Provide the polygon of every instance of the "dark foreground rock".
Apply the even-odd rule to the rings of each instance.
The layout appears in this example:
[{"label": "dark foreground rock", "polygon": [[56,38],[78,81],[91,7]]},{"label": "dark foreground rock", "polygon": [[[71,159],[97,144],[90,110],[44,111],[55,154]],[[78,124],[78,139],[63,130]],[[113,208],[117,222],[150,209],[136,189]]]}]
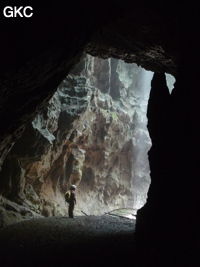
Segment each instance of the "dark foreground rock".
[{"label": "dark foreground rock", "polygon": [[82,216],[71,219],[67,217],[53,217],[49,218],[33,219],[21,222],[5,227],[0,230],[0,256],[3,261],[2,266],[69,266],[73,263],[73,266],[119,266],[124,263],[130,261],[135,261],[136,253],[135,241],[134,236],[135,220],[105,215],[103,216]]}]

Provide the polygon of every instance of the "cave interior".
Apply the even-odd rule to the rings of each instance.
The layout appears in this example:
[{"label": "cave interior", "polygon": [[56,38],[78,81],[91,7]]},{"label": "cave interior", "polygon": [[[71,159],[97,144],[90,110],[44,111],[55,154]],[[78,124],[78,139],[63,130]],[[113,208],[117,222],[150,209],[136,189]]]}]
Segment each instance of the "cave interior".
[{"label": "cave interior", "polygon": [[[62,156],[62,164],[66,164],[66,154],[68,162],[74,162],[74,168],[81,165],[84,147],[88,140],[79,138],[78,131],[71,132],[61,150],[48,154],[53,136],[50,135],[48,140],[29,126],[35,119],[35,128],[37,128],[37,115],[43,113],[43,118],[49,116],[47,106],[51,102],[56,90],[81,59],[83,52],[100,60],[106,59],[107,64],[111,58],[121,60],[127,63],[134,63],[154,73],[151,83],[151,90],[147,109],[148,129],[152,144],[148,153],[150,168],[151,183],[146,204],[138,210],[135,236],[137,243],[137,253],[144,266],[199,266],[200,234],[199,228],[200,222],[199,210],[200,196],[200,171],[199,167],[200,149],[199,124],[200,120],[199,73],[199,7],[197,1],[182,1],[181,5],[171,0],[155,1],[144,0],[140,1],[110,1],[105,4],[101,1],[88,1],[80,4],[64,2],[38,5],[29,0],[29,4],[33,7],[34,15],[30,18],[5,18],[2,14],[0,19],[1,27],[0,71],[1,89],[0,116],[1,126],[0,131],[1,171],[0,190],[2,207],[5,195],[20,206],[25,193],[29,202],[33,201],[35,206],[40,205],[40,200],[34,194],[33,185],[25,184],[23,177],[27,175],[30,182],[41,163],[47,169],[50,179],[45,185],[44,191],[49,187],[60,198],[57,191],[52,186],[59,182],[54,177],[61,177],[62,168],[57,164]],[[93,177],[90,163],[84,170],[85,175],[93,179],[87,183],[92,187],[101,182],[99,177]],[[176,81],[171,95],[166,84],[165,73],[173,75]],[[75,86],[76,95],[84,109],[86,92]],[[59,123],[66,119],[69,123],[67,131],[77,116],[72,107],[70,117],[61,117]],[[41,188],[41,183],[47,180],[41,172],[41,179],[34,179],[34,188]],[[82,174],[78,171],[67,181],[78,183]],[[52,210],[44,203],[43,215],[48,217]],[[57,143],[62,142],[63,135],[56,129],[52,129],[52,133],[57,131]],[[43,161],[42,157],[36,158],[42,152],[47,153],[49,160]],[[35,146],[33,139],[35,135],[44,146]],[[72,145],[74,138],[82,145],[82,150]],[[53,161],[53,172],[48,164],[54,155],[58,158]],[[120,93],[112,89],[112,97],[117,99]],[[21,148],[20,163],[16,155],[17,148]],[[105,114],[98,118],[100,123],[107,118]],[[101,102],[102,108],[108,104],[108,99]],[[4,209],[19,209],[8,204]],[[3,0],[0,5],[1,11],[6,6]],[[126,182],[123,186],[124,192],[128,194]],[[105,127],[100,134],[100,138],[105,135]],[[109,164],[117,165],[117,158]],[[113,121],[117,118],[117,114],[111,115]],[[124,149],[129,149],[133,144],[129,143]],[[26,155],[34,161],[27,162]],[[32,146],[33,150],[27,150],[27,146]],[[92,154],[88,154],[86,159],[90,156],[96,161]],[[71,92],[67,86],[67,95]],[[81,126],[77,122],[76,129]],[[25,134],[25,140],[20,139]],[[96,81],[103,82],[103,78]],[[113,89],[117,85],[112,83]],[[90,153],[96,148],[92,147]],[[26,169],[20,168],[26,165]],[[29,173],[23,173],[22,169]],[[20,176],[15,175],[20,172]]]}]

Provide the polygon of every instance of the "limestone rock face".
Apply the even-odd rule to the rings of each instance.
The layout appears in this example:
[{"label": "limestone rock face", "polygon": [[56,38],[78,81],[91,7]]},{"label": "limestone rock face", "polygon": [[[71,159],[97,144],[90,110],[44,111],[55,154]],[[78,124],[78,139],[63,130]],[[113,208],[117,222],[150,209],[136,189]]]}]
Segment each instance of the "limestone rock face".
[{"label": "limestone rock face", "polygon": [[[67,214],[67,206],[64,200],[64,194],[71,184],[77,184],[77,205],[75,209],[76,214],[84,213],[99,215],[118,208],[132,208],[136,210],[145,203],[148,187],[150,182],[149,175],[149,167],[147,157],[147,152],[151,144],[146,127],[146,108],[149,91],[144,88],[144,70],[134,64],[130,65],[113,58],[105,60],[97,58],[84,54],[80,62],[71,72],[60,85],[46,108],[29,124],[21,138],[17,141],[6,159],[1,175],[2,190],[2,194],[5,199],[26,207],[33,215],[37,214],[46,216],[63,215]],[[15,171],[11,171],[11,167],[15,166]]]}]

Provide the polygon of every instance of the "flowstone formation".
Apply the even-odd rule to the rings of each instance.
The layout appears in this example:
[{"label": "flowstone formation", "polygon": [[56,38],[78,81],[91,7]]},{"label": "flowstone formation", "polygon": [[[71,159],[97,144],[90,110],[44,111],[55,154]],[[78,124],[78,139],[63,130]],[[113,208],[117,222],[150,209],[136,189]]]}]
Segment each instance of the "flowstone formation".
[{"label": "flowstone formation", "polygon": [[135,64],[128,64],[113,58],[104,60],[84,54],[81,60],[60,85],[48,105],[27,127],[21,138],[17,141],[8,155],[2,169],[0,180],[0,188],[2,196],[1,205],[3,224],[9,223],[9,219],[18,220],[25,216],[41,215],[46,216],[67,215],[67,206],[64,200],[64,194],[71,184],[77,184],[77,204],[74,214],[79,215],[83,213],[94,215],[100,215],[112,210],[120,208],[131,208],[136,210],[144,205],[150,181],[147,154],[151,144],[146,125],[146,108],[149,92],[144,87],[144,70]]}]

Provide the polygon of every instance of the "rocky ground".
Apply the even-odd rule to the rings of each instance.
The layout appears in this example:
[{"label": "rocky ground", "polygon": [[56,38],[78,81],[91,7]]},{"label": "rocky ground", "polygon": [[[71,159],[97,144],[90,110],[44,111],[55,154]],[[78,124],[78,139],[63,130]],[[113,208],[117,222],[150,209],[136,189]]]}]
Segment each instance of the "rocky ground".
[{"label": "rocky ground", "polygon": [[134,263],[136,254],[135,240],[134,236],[135,224],[135,220],[116,216],[104,215],[102,216],[80,216],[73,219],[66,217],[55,217],[31,219],[16,223],[0,229],[0,262],[2,267],[13,266],[75,266],[119,266],[130,261]]}]

